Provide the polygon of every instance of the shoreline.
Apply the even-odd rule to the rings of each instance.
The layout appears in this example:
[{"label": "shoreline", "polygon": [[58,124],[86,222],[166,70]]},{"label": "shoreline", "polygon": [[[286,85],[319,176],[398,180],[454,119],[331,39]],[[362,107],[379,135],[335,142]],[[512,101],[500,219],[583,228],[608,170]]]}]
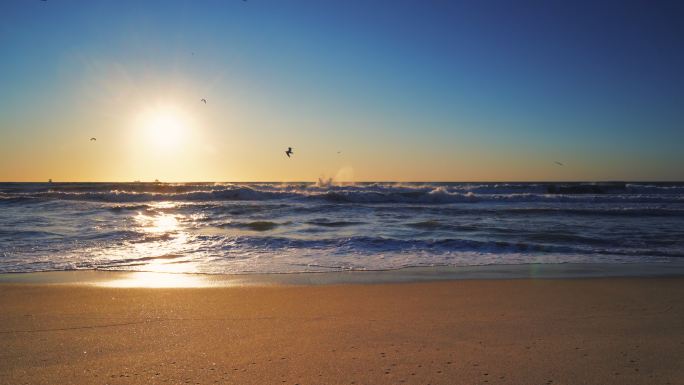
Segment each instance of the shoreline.
[{"label": "shoreline", "polygon": [[620,278],[643,278],[684,277],[684,263],[662,262],[664,263],[635,263],[613,264],[598,263],[580,264],[567,263],[557,264],[531,264],[491,265],[452,267],[409,267],[391,270],[314,272],[215,274],[193,273],[173,273],[138,271],[94,270],[81,270],[34,272],[0,273],[0,285],[9,284],[46,285],[84,285],[110,287],[159,287],[167,288],[252,286],[291,285],[305,285],[379,284],[450,281],[455,280],[504,280],[551,279]]}]

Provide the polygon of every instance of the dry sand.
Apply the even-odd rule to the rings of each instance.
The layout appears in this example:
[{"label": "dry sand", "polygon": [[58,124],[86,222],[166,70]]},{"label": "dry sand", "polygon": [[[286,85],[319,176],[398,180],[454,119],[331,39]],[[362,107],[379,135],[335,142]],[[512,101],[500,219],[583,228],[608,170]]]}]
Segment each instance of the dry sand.
[{"label": "dry sand", "polygon": [[0,285],[0,384],[451,384],[684,384],[684,278],[614,278],[569,280],[496,280],[370,285],[249,287],[178,289],[128,289],[62,285]]}]

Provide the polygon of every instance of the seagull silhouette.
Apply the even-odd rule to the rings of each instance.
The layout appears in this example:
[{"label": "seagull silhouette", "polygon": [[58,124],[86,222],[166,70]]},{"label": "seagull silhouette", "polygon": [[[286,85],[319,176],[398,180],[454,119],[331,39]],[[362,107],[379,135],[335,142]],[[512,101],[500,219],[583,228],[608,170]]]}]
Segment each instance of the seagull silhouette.
[{"label": "seagull silhouette", "polygon": [[201,102],[203,102],[205,105],[207,102],[207,100],[203,98],[202,97]]},{"label": "seagull silhouette", "polygon": [[564,164],[560,162],[556,161],[555,162],[556,164],[560,166],[564,166]]},{"label": "seagull silhouette", "polygon": [[289,159],[290,157],[293,153],[291,146],[290,148],[289,146],[287,151],[285,151],[285,153],[288,157]]},{"label": "seagull silhouette", "polygon": [[95,141],[98,140],[94,137],[91,137],[90,140],[91,141]]}]

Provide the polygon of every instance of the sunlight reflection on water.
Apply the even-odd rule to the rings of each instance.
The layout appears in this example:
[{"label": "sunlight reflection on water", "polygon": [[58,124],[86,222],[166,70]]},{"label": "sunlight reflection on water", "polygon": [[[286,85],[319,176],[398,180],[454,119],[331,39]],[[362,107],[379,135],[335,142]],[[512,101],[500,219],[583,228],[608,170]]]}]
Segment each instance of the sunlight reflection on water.
[{"label": "sunlight reflection on water", "polygon": [[[190,273],[195,270],[187,263],[191,262],[191,257],[182,257],[190,246],[189,235],[181,225],[185,217],[180,214],[171,214],[163,212],[158,212],[153,215],[147,215],[142,212],[138,212],[134,219],[139,230],[150,235],[153,239],[148,238],[146,242],[140,242],[132,244],[130,249],[125,252],[138,258],[147,258],[145,263],[137,264],[136,269],[160,273]],[[152,205],[153,210],[173,209],[179,206],[174,202],[159,202]]]}]

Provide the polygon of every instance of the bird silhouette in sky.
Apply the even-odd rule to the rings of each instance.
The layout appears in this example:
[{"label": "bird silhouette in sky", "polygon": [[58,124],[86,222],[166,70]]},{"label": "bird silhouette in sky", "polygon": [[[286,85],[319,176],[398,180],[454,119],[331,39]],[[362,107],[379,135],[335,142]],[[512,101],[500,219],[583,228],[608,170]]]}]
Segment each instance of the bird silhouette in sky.
[{"label": "bird silhouette in sky", "polygon": [[201,101],[202,102],[205,104],[207,103],[207,100],[204,98],[202,98]]},{"label": "bird silhouette in sky", "polygon": [[95,141],[98,140],[94,137],[91,137],[90,140],[91,141]]},{"label": "bird silhouette in sky", "polygon": [[555,160],[555,164],[559,165],[560,166],[564,166],[564,164],[560,162],[556,161]]},{"label": "bird silhouette in sky", "polygon": [[286,152],[285,150],[285,153],[288,157],[289,159],[290,157],[293,153],[291,146],[290,148],[289,146]]}]

